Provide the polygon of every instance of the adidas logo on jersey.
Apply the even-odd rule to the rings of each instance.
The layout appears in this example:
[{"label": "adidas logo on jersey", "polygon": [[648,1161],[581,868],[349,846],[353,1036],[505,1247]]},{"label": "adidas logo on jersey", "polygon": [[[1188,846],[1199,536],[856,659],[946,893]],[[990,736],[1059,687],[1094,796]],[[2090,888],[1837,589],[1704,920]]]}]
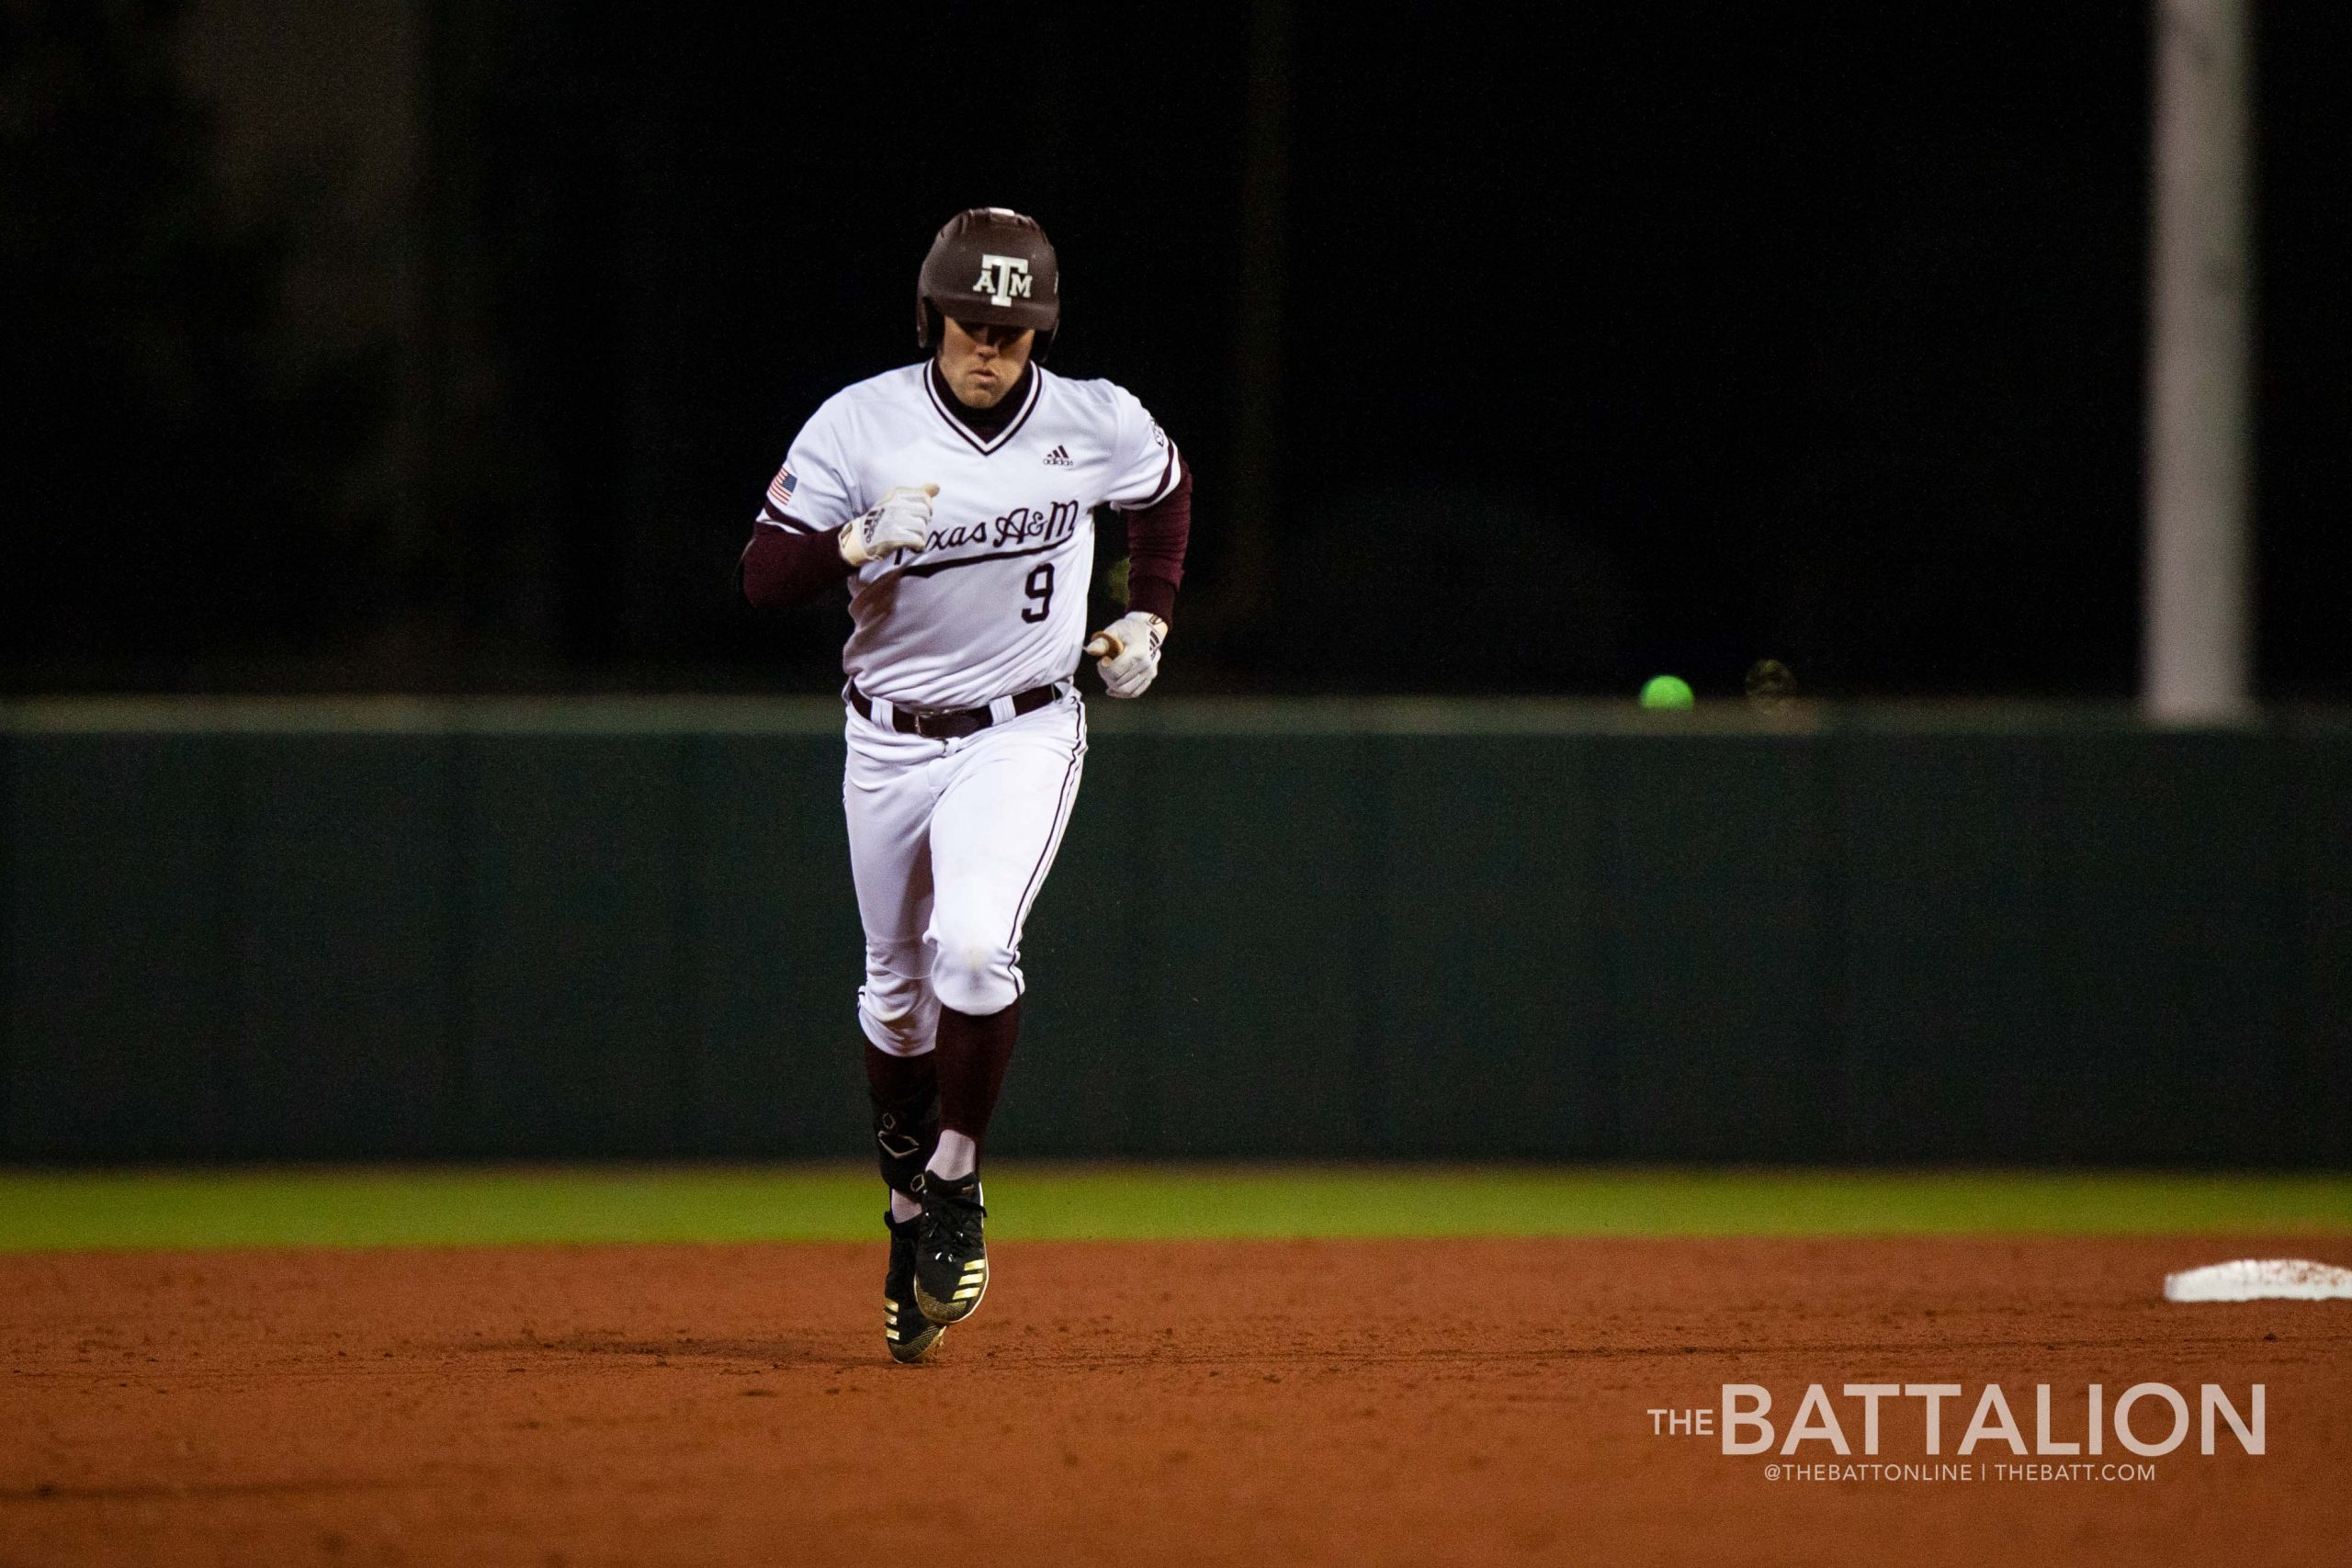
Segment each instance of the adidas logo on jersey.
[{"label": "adidas logo on jersey", "polygon": [[1043,460],[1046,466],[1072,467],[1073,463],[1065,445],[1057,445]]}]

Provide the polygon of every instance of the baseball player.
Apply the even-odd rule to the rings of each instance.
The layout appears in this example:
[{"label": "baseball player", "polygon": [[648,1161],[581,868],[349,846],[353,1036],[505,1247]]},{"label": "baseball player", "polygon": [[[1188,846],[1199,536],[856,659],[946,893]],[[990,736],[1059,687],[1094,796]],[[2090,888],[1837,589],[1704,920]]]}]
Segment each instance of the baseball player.
[{"label": "baseball player", "polygon": [[[1065,378],[1043,367],[1060,319],[1057,254],[1036,221],[1002,208],[963,211],[939,231],[918,276],[918,342],[929,357],[845,388],[803,425],[767,491],[741,560],[741,592],[755,607],[789,605],[846,580],[853,628],[844,649],[847,757],[843,797],[866,960],[856,1001],[891,1238],[884,1293],[886,1346],[899,1361],[918,1361],[978,1304],[989,1284],[979,1163],[987,1129],[1016,1038],[1024,978],[1018,963],[1023,926],[1053,862],[1075,799],[1087,748],[1084,710],[1072,678],[1083,654],[1092,654],[1111,696],[1139,697],[1156,677],[1189,535],[1191,476],[1176,447],[1132,394],[1110,381]],[[1084,619],[1098,506],[1125,513],[1130,564],[1128,612],[1089,639]]]}]

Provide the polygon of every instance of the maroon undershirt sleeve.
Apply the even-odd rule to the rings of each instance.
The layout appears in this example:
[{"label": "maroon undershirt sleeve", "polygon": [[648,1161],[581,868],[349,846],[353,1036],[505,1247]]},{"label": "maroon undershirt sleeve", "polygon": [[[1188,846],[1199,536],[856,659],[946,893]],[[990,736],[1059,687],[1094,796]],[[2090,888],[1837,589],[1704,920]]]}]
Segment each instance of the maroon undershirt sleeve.
[{"label": "maroon undershirt sleeve", "polygon": [[840,554],[838,529],[809,533],[761,522],[755,527],[740,562],[742,597],[756,609],[783,609],[808,600],[826,587],[847,579],[850,569]]},{"label": "maroon undershirt sleeve", "polygon": [[1126,526],[1129,556],[1128,609],[1147,613],[1170,623],[1189,536],[1193,480],[1188,463],[1182,467],[1177,485],[1164,497],[1151,506],[1128,513]]}]

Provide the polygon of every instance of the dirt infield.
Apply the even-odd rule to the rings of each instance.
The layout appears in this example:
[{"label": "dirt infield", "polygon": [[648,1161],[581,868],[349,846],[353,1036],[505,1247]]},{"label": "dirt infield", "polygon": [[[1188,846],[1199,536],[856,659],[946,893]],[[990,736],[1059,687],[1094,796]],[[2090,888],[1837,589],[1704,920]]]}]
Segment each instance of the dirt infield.
[{"label": "dirt infield", "polygon": [[[1644,1563],[2342,1562],[2352,1506],[2352,1303],[2169,1307],[2155,1296],[2165,1270],[2256,1251],[2352,1262],[2344,1241],[1638,1240],[1000,1245],[989,1303],[928,1367],[898,1368],[880,1353],[878,1245],[44,1255],[0,1258],[0,1325],[9,1361],[0,1422],[0,1562],[951,1563]],[[2165,1457],[2041,1458],[2093,1473],[1986,1478],[1988,1464],[2023,1464],[2002,1439],[1954,1453],[1985,1383],[1999,1382],[2030,1444],[2037,1382],[2053,1386],[2053,1437],[2081,1438],[2088,1382],[2112,1404],[2130,1384],[2223,1385],[2243,1414],[2254,1382],[2267,1385],[2266,1454],[2249,1457],[2223,1423],[2211,1458],[2189,1439]],[[1726,1456],[1718,1437],[1653,1436],[1651,1409],[1715,1408],[1724,1382],[1764,1384],[1783,1438],[1808,1384],[1959,1382],[1929,1459],[1920,1398],[1885,1399],[1876,1460],[1862,1455],[1861,1400],[1833,1400],[1851,1458],[1816,1438],[1792,1455]],[[1767,1464],[1918,1466],[1917,1474],[1770,1480]],[[2162,1439],[2171,1415],[2153,1397],[2132,1414],[2141,1438]],[[2147,1479],[2097,1474],[2114,1461],[2155,1467]]]}]

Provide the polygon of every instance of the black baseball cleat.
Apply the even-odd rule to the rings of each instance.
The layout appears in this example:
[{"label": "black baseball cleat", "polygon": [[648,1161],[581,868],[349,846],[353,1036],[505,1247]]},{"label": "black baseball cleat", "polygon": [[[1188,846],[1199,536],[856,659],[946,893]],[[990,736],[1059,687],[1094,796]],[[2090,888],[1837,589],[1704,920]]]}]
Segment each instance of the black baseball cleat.
[{"label": "black baseball cleat", "polygon": [[943,1326],[962,1320],[977,1308],[986,1292],[989,1275],[983,1239],[984,1207],[980,1201],[978,1174],[952,1184],[926,1171],[917,1195],[922,1203],[914,1270],[914,1300],[924,1318]]},{"label": "black baseball cleat", "polygon": [[944,1327],[928,1320],[915,1305],[915,1281],[918,1233],[922,1224],[920,1215],[901,1223],[891,1218],[886,1208],[885,1217],[890,1236],[889,1260],[885,1284],[885,1340],[891,1356],[899,1362],[911,1363],[921,1359],[944,1337]]}]

